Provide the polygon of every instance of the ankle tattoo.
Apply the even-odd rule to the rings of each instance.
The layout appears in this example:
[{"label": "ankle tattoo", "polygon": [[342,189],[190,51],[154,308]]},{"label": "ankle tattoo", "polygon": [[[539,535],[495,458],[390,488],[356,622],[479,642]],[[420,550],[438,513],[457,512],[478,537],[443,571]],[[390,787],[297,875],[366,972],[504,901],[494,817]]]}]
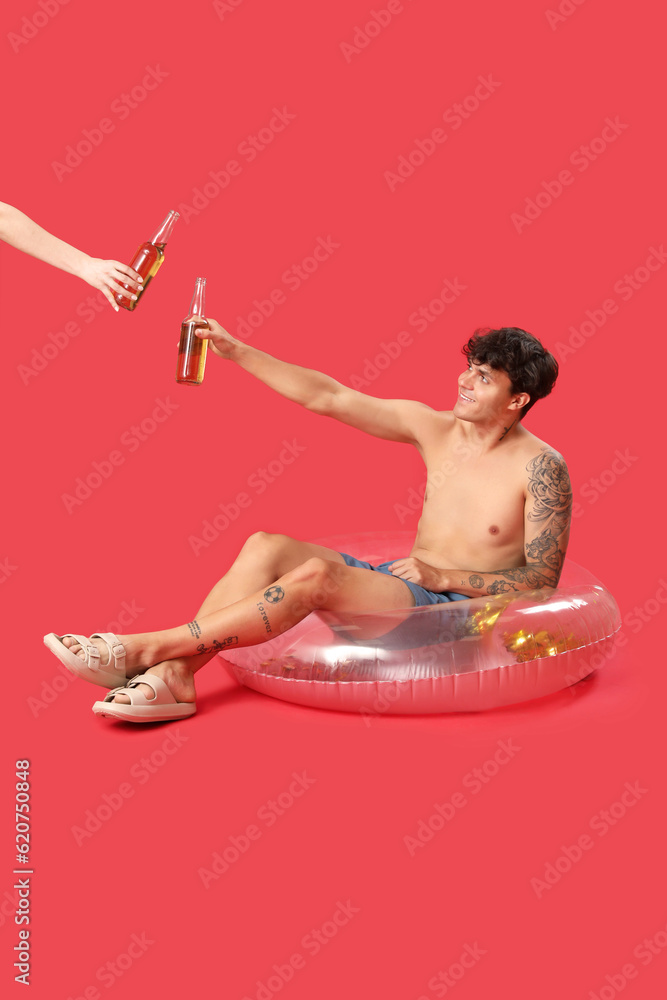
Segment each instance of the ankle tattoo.
[{"label": "ankle tattoo", "polygon": [[193,621],[186,624],[189,629],[193,638],[198,638],[201,634],[202,630],[197,621],[193,619]]},{"label": "ankle tattoo", "polygon": [[238,644],[238,636],[230,636],[221,641],[214,639],[211,646],[207,646],[203,643],[197,646],[197,652],[202,653],[219,652],[227,648]]}]

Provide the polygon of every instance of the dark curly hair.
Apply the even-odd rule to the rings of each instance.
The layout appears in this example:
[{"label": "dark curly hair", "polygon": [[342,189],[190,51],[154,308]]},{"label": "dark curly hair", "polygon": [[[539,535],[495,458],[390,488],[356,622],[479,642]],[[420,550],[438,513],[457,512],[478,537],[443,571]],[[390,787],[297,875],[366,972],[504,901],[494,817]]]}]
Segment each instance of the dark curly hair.
[{"label": "dark curly hair", "polygon": [[492,369],[504,371],[510,379],[512,393],[528,393],[530,397],[529,403],[523,408],[519,419],[522,420],[533,404],[551,392],[558,375],[558,362],[533,335],[519,328],[504,327],[498,329],[478,328],[461,350],[469,362],[489,365]]}]

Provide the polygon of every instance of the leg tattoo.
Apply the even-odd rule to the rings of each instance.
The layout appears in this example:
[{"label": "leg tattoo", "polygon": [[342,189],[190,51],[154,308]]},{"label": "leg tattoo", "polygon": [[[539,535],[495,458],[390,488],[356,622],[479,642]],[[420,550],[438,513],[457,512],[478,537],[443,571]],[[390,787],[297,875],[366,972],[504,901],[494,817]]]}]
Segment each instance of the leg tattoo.
[{"label": "leg tattoo", "polygon": [[211,646],[209,647],[202,643],[197,648],[197,652],[202,653],[219,652],[227,648],[238,644],[238,636],[229,636],[221,641],[214,639]]},{"label": "leg tattoo", "polygon": [[257,602],[256,606],[259,610],[260,615],[264,621],[266,632],[272,634],[272,630],[268,616],[265,610],[264,606],[261,602]]}]

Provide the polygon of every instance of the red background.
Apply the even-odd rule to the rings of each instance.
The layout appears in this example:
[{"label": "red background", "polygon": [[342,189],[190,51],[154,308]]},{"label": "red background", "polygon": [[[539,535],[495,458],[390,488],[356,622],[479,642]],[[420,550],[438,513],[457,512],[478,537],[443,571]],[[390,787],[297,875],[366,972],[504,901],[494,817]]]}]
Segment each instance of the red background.
[{"label": "red background", "polygon": [[[5,469],[2,601],[6,605],[3,733],[0,981],[13,989],[13,761],[32,760],[33,833],[32,997],[145,996],[252,997],[298,951],[306,963],[280,991],[287,999],[379,996],[404,1000],[438,996],[429,982],[475,944],[485,953],[457,984],[456,997],[574,998],[663,995],[667,955],[643,964],[633,949],[665,930],[662,736],[664,556],[655,470],[662,449],[658,308],[665,275],[658,269],[625,302],[615,282],[636,270],[665,236],[662,147],[663,40],[653,4],[562,4],[573,12],[550,26],[545,2],[451,4],[411,0],[364,49],[344,55],[373,7],[357,0],[328,5],[244,0],[220,16],[210,2],[85,4],[74,0],[31,29],[39,3],[7,0],[3,7],[3,182],[1,195],[55,234],[94,255],[127,260],[171,208],[193,204],[193,191],[235,158],[243,170],[197,214],[178,221],[162,272],[135,314],[105,310],[87,324],[77,312],[93,289],[6,246],[1,247]],[[592,680],[540,702],[478,715],[364,719],[287,705],[237,688],[215,661],[200,676],[198,716],[177,728],[187,741],[143,784],[139,762],[159,749],[174,728],[114,726],[89,712],[99,690],[53,680],[64,675],[40,641],[44,632],[99,631],[135,602],[135,632],[187,621],[253,530],[279,531],[303,538],[402,527],[395,509],[423,479],[417,453],[309,414],[213,356],[201,389],[176,386],[173,377],[178,330],[198,274],[208,277],[208,312],[231,330],[278,286],[287,298],[252,336],[257,347],[348,382],[404,329],[414,342],[366,387],[373,395],[418,398],[439,409],[453,405],[462,342],[480,325],[518,325],[535,333],[563,361],[556,391],[530,413],[526,426],[566,455],[579,505],[569,555],[601,578],[619,601],[628,642]],[[413,858],[403,840],[510,738],[522,750]],[[188,540],[280,452],[285,438],[306,451],[197,557]],[[627,781],[647,791],[540,899],[532,883],[620,797]],[[254,822],[263,836],[206,891],[197,872]],[[448,137],[393,193],[384,175],[438,126]],[[341,245],[296,292],[283,285],[282,274],[310,253],[320,235]],[[116,449],[125,461],[70,514],[61,498]],[[467,288],[422,334],[407,324],[411,313],[438,295],[446,278]],[[134,794],[79,847],[72,829],[129,780]],[[519,234],[511,218],[566,168],[575,179]],[[257,810],[289,788],[295,771],[316,781],[270,828],[258,821]],[[251,163],[238,153],[239,143],[270,123],[276,107],[296,116]],[[115,128],[60,181],[53,166],[105,117]],[[358,911],[315,956],[301,942],[349,899]],[[442,116],[490,74],[498,87],[456,130]],[[178,409],[133,451],[120,438],[167,397]],[[126,951],[133,932],[155,942],[115,981],[96,979],[97,970]],[[601,134],[608,117],[627,126],[583,171],[569,157]],[[123,119],[110,108],[143,80],[149,65],[168,75]],[[573,332],[610,297],[619,309],[572,353],[562,354]],[[81,329],[32,377],[24,371],[73,320]],[[620,970],[630,962],[638,974],[626,983]]]}]

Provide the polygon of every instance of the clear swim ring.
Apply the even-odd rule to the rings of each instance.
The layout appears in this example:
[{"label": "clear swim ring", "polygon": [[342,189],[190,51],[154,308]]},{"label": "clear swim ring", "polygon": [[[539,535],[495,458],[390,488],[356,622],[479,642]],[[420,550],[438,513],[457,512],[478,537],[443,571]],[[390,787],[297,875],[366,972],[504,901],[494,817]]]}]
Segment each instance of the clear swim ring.
[{"label": "clear swim ring", "polygon": [[[314,612],[281,636],[260,645],[225,652],[222,661],[235,679],[253,690],[305,706],[373,714],[417,714],[485,710],[546,696],[580,681],[602,661],[591,654],[604,651],[622,624],[615,600],[599,581],[577,564],[566,559],[558,589],[527,591],[396,611],[346,613]],[[375,564],[409,555],[414,536],[409,532],[378,532],[316,539],[318,543]]]}]

